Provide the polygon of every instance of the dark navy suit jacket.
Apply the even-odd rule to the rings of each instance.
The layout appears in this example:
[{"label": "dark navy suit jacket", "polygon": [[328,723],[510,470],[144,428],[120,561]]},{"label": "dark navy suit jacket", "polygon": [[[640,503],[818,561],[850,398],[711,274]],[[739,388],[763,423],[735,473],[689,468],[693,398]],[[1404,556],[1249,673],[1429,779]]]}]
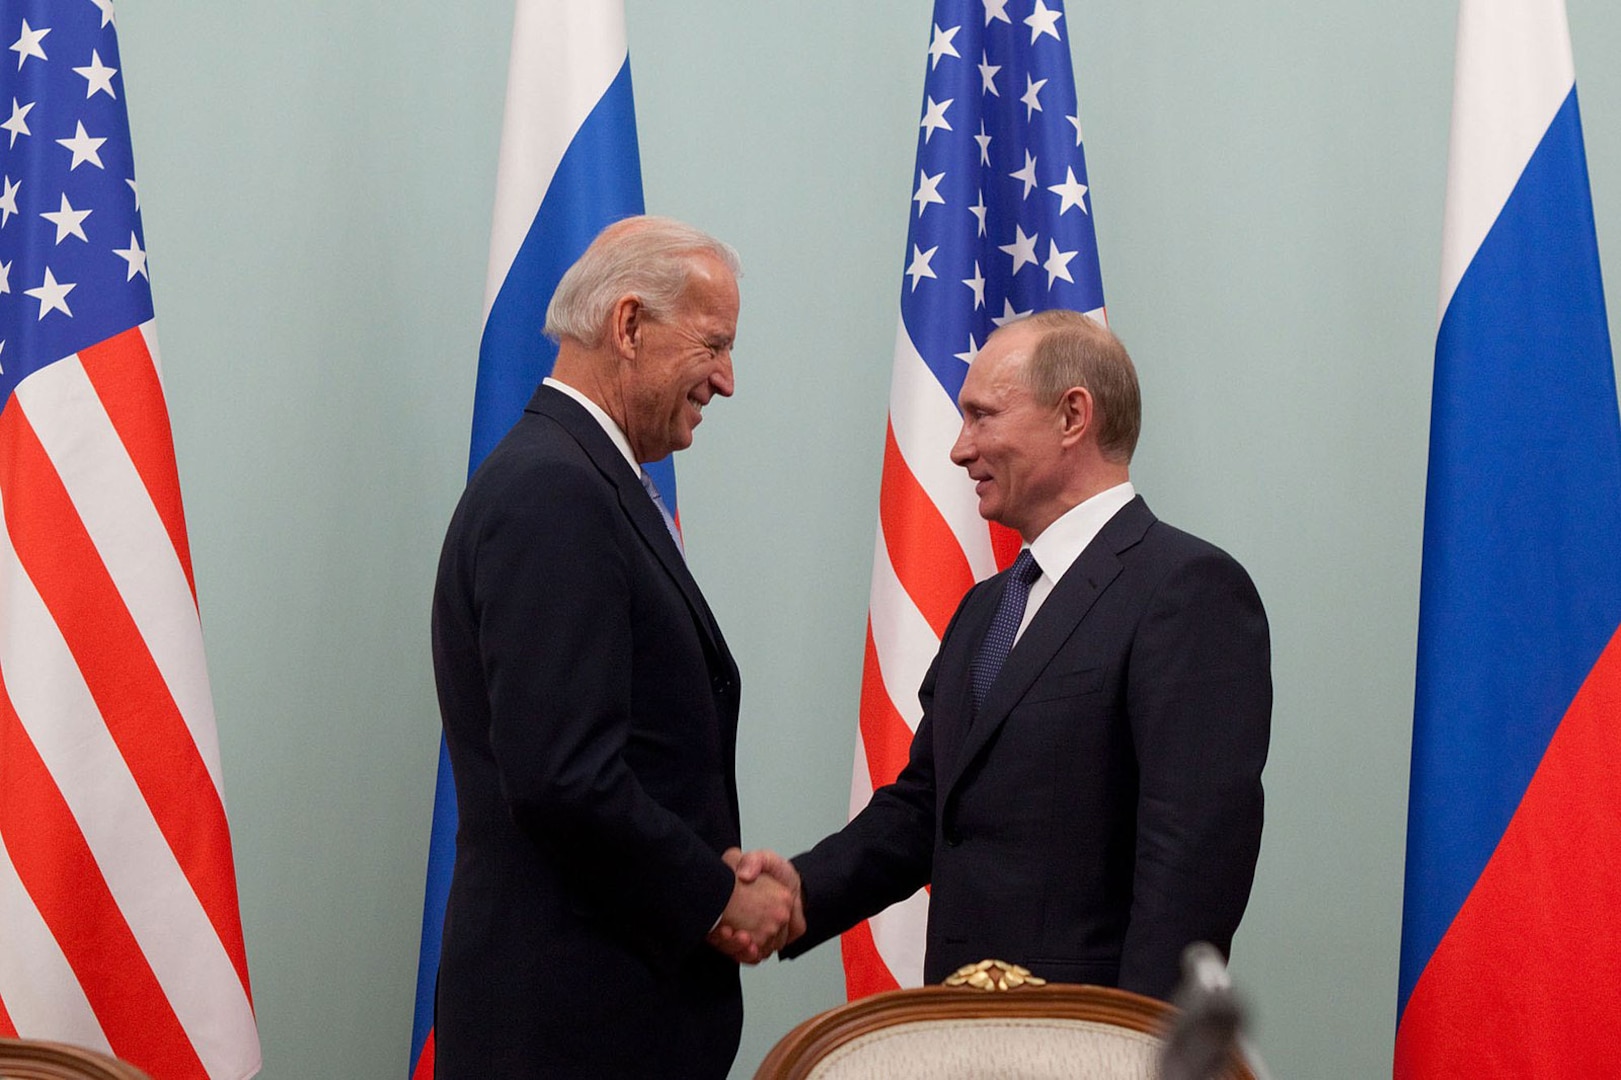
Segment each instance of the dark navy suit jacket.
[{"label": "dark navy suit jacket", "polygon": [[433,655],[443,723],[459,801],[457,852],[445,922],[436,1011],[437,1076],[443,1080],[606,1076],[725,1077],[742,1028],[737,965],[704,944],[734,885],[719,853],[740,841],[734,764],[740,677],[713,617],[635,472],[591,415],[567,395],[542,385],[521,419],[473,475],[451,522],[442,552],[433,604]]},{"label": "dark navy suit jacket", "polygon": [[1261,773],[1268,749],[1271,701],[1269,635],[1262,604],[1246,572],[1227,553],[1157,520],[1139,497],[1116,513],[1059,581],[1016,644],[976,718],[972,714],[969,668],[1003,593],[1005,572],[980,583],[961,601],[920,691],[923,713],[905,769],[847,827],[794,860],[803,877],[808,931],[786,954],[799,953],[931,883],[924,979],[936,983],[960,965],[988,958],[1017,962],[1052,980],[1116,986],[1163,998],[1175,987],[1181,949],[1198,939],[1227,950],[1248,900],[1264,818]]}]

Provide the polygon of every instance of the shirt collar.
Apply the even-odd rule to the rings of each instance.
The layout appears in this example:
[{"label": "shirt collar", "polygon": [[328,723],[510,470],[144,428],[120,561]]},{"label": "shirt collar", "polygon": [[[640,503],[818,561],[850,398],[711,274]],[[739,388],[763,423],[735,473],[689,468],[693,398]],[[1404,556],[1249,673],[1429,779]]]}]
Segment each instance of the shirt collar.
[{"label": "shirt collar", "polygon": [[1115,514],[1135,497],[1134,486],[1128,481],[1098,493],[1073,507],[1053,522],[1028,546],[1045,576],[1056,583]]},{"label": "shirt collar", "polygon": [[636,459],[625,433],[611,417],[598,405],[573,386],[550,377],[545,377],[542,384],[561,391],[584,407],[602,428],[636,474],[640,476],[644,472]]}]

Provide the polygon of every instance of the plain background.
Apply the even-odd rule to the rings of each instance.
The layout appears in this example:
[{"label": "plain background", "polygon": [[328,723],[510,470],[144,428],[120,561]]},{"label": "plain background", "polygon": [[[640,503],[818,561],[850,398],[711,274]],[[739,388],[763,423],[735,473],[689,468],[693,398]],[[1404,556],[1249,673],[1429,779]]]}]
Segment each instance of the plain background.
[{"label": "plain background", "polygon": [[[427,642],[428,603],[441,533],[463,483],[511,14],[509,4],[290,0],[231,5],[146,0],[122,6],[118,19],[165,371],[217,711],[267,1079],[395,1080],[405,1075],[438,728]],[[1069,15],[1110,319],[1139,361],[1147,413],[1133,478],[1160,516],[1228,548],[1253,574],[1272,617],[1277,693],[1265,841],[1253,901],[1235,946],[1234,974],[1254,1003],[1257,1042],[1277,1076],[1375,1076],[1387,1071],[1394,1021],[1418,576],[1455,9],[1450,3],[1071,2]],[[690,559],[745,672],[740,767],[746,843],[797,851],[842,823],[847,802],[892,349],[931,7],[925,0],[784,2],[627,3],[647,203],[733,241],[746,260],[735,400],[716,404],[677,470]],[[1571,15],[1602,253],[1621,254],[1621,8],[1576,0]],[[744,973],[749,1021],[735,1074],[745,1076],[792,1023],[843,999],[836,947]]]}]

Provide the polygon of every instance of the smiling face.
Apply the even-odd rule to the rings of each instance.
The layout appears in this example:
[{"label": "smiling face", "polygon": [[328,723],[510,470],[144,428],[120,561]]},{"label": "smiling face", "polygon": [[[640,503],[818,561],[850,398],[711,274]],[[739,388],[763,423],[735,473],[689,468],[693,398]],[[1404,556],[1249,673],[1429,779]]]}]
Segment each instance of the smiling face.
[{"label": "smiling face", "polygon": [[693,255],[693,271],[687,287],[675,310],[662,319],[641,311],[635,328],[635,355],[627,367],[623,382],[624,428],[638,461],[656,461],[691,444],[695,427],[701,422],[703,408],[717,395],[730,397],[734,389],[731,353],[739,311],[739,294],[734,276],[721,261],[707,254]]},{"label": "smiling face", "polygon": [[1029,326],[1013,326],[994,334],[974,359],[959,396],[963,419],[961,430],[951,452],[952,462],[965,468],[975,482],[981,516],[1014,529],[1029,542],[1073,504],[1065,498],[1071,470],[1064,456],[1064,421],[1058,405],[1038,402],[1021,374],[1041,333]]}]

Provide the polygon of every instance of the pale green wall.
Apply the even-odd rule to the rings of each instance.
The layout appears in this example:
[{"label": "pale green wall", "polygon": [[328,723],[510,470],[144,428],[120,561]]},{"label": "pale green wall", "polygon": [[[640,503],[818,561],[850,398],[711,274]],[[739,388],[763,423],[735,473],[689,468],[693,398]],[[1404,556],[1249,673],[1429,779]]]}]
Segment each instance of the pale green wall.
[{"label": "pale green wall", "polygon": [[[404,1075],[437,728],[426,633],[434,557],[464,471],[510,16],[507,2],[454,6],[420,0],[211,4],[142,0],[119,15],[164,361],[214,686],[268,1079],[396,1080]],[[1386,1070],[1393,1023],[1421,517],[1454,6],[1385,0],[1329,5],[1278,1],[1071,3],[1070,13],[1110,317],[1137,355],[1148,409],[1135,479],[1160,515],[1226,546],[1252,570],[1273,619],[1277,695],[1267,831],[1254,900],[1236,946],[1235,973],[1256,1004],[1259,1043],[1279,1077],[1378,1075]],[[746,260],[736,399],[714,408],[678,470],[691,560],[746,673],[740,759],[746,842],[797,850],[841,823],[847,798],[885,410],[930,3],[629,2],[647,203],[733,240]],[[1597,0],[1574,0],[1572,16],[1603,250],[1621,259],[1621,70],[1621,12]],[[791,1023],[840,999],[838,956],[833,949],[745,974],[749,1021],[737,1072],[745,1076]]]}]

